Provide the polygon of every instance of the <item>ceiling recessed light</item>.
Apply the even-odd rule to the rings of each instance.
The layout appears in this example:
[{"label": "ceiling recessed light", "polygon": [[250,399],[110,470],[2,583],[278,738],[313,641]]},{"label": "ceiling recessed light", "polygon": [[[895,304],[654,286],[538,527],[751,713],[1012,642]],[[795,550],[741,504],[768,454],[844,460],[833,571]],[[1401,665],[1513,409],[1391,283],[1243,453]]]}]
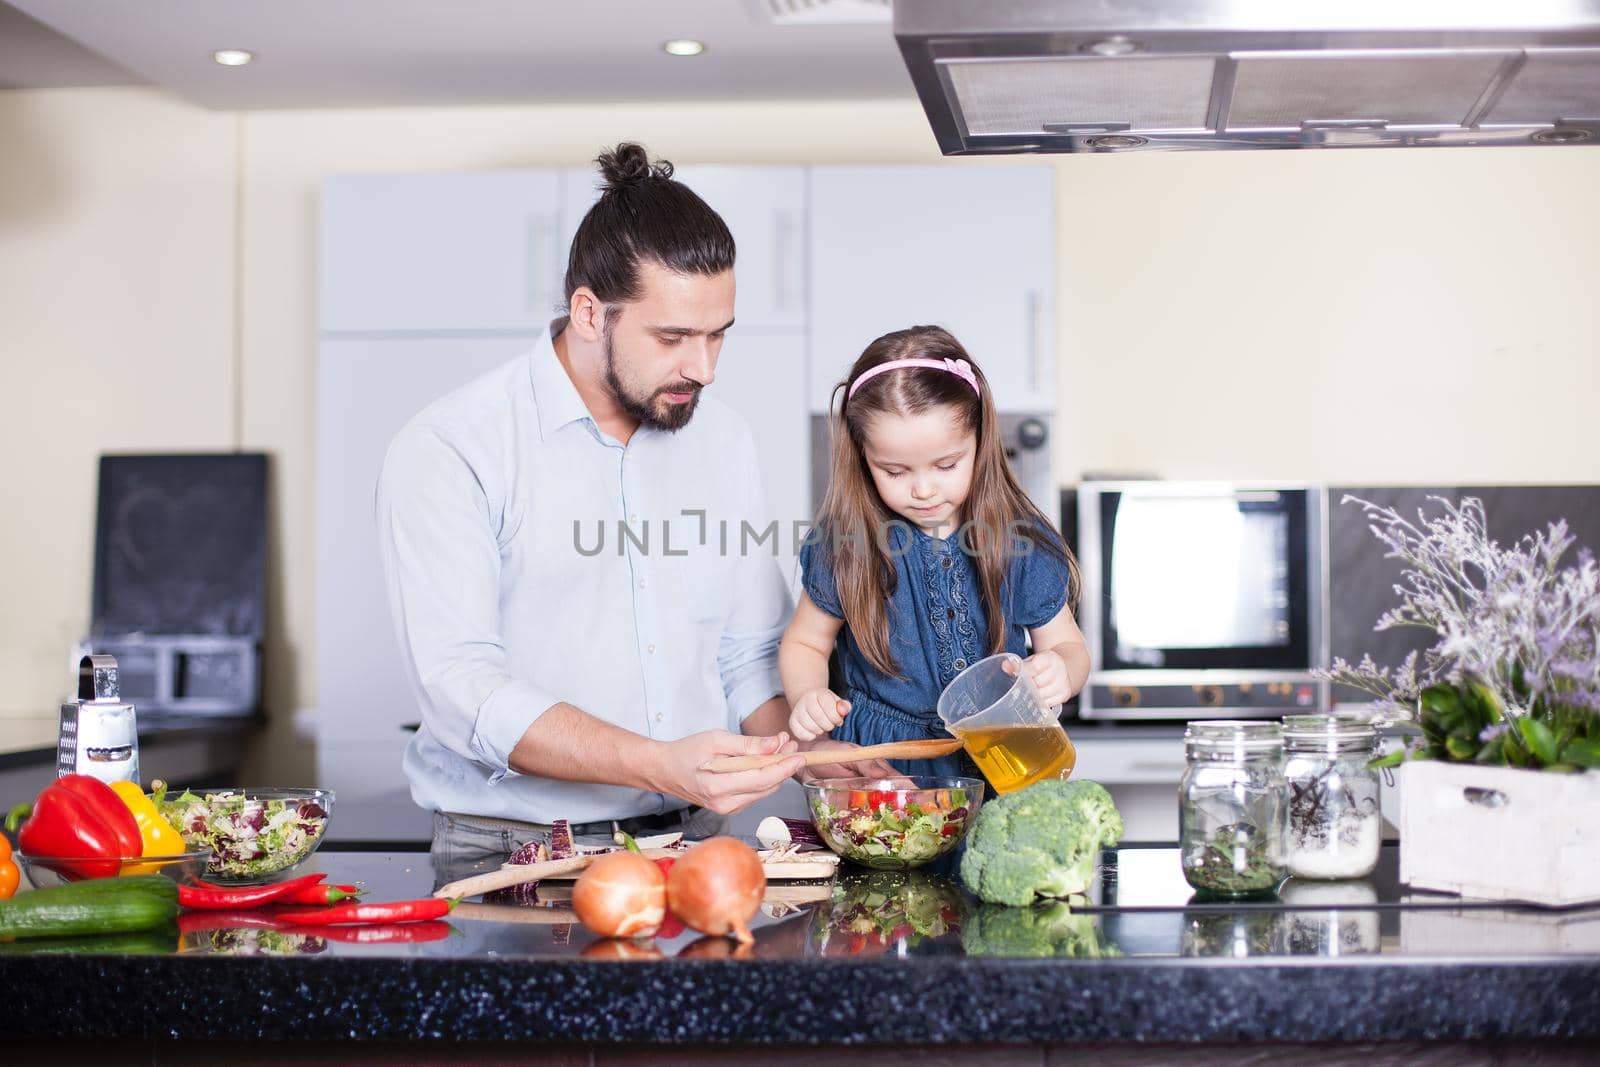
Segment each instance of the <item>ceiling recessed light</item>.
[{"label": "ceiling recessed light", "polygon": [[220,49],[213,52],[212,57],[216,63],[226,66],[242,66],[248,64],[255,58],[252,52],[239,49]]},{"label": "ceiling recessed light", "polygon": [[705,44],[699,41],[690,39],[675,39],[664,42],[661,47],[669,55],[686,57],[699,55],[705,51]]}]

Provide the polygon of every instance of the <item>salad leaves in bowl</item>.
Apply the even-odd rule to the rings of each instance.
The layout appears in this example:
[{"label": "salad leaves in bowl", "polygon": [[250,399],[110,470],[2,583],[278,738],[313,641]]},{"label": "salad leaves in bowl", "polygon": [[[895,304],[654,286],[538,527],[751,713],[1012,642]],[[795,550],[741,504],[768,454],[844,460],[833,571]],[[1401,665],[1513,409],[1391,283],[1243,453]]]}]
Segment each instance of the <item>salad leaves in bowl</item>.
[{"label": "salad leaves in bowl", "polygon": [[983,799],[984,783],[980,779],[960,777],[904,776],[886,779],[824,779],[805,784],[808,804],[819,834],[830,848],[852,862],[876,869],[902,870],[917,867],[953,850],[966,834]]},{"label": "salad leaves in bowl", "polygon": [[210,882],[234,885],[270,881],[295,869],[315,851],[325,832],[334,800],[333,791],[309,788],[246,788],[169,791],[158,791],[153,797],[160,812],[179,832],[188,848],[209,851],[205,877]]}]

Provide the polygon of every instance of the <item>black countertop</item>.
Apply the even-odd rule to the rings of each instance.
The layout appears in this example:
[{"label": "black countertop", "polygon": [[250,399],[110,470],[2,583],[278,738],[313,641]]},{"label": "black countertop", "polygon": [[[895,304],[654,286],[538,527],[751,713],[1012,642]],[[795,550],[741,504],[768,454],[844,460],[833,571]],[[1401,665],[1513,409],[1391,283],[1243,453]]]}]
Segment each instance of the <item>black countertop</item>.
[{"label": "black countertop", "polygon": [[[751,956],[733,960],[731,942],[693,935],[626,945],[599,941],[571,920],[565,887],[549,886],[542,906],[466,902],[444,922],[320,937],[234,927],[207,931],[211,918],[187,919],[185,929],[95,946],[0,946],[0,988],[6,988],[9,1033],[30,1038],[478,1040],[784,1044],[1141,1041],[1593,1040],[1600,1037],[1600,909],[1511,908],[1403,891],[1391,847],[1373,878],[1357,883],[1287,884],[1276,901],[1241,904],[1193,901],[1179,873],[1175,848],[1126,848],[1105,854],[1097,903],[1069,917],[979,906],[950,879],[929,874],[882,875],[847,868],[836,884],[791,886],[758,920]],[[364,881],[379,900],[426,896],[437,880],[427,852],[346,852],[329,848],[312,861],[334,881]],[[1019,924],[1054,919],[1054,937],[1030,937]],[[1060,958],[1024,958],[1033,950],[1062,953]]]}]

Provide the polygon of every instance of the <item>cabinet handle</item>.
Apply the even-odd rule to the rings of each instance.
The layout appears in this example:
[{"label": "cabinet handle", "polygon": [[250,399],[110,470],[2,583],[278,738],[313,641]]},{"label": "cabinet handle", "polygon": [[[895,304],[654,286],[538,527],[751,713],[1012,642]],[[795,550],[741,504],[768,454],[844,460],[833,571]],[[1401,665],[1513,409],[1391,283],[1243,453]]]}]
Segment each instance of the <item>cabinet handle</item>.
[{"label": "cabinet handle", "polygon": [[1030,390],[1036,394],[1041,390],[1040,373],[1040,349],[1042,329],[1041,321],[1042,303],[1040,291],[1031,289],[1026,291],[1025,297],[1027,338],[1027,378]]},{"label": "cabinet handle", "polygon": [[525,237],[525,250],[527,258],[525,284],[525,307],[534,316],[544,316],[553,313],[555,287],[552,276],[555,265],[556,220],[553,216],[540,214],[530,217]]},{"label": "cabinet handle", "polygon": [[790,213],[786,211],[778,211],[775,218],[775,262],[774,267],[775,303],[778,310],[786,311],[791,309],[790,261],[794,226]]}]

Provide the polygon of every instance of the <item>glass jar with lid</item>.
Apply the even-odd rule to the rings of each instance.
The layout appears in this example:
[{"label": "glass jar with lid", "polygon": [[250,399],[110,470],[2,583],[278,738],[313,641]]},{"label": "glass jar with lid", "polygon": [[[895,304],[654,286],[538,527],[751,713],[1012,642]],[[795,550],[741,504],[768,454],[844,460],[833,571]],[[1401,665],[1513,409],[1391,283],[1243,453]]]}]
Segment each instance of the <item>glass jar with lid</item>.
[{"label": "glass jar with lid", "polygon": [[1378,860],[1381,837],[1378,772],[1370,767],[1376,744],[1376,729],[1369,720],[1349,715],[1298,715],[1283,719],[1284,775],[1288,790],[1288,818],[1287,857],[1290,873],[1301,879],[1336,879],[1361,878],[1372,872]]},{"label": "glass jar with lid", "polygon": [[1277,722],[1214,720],[1190,722],[1185,734],[1187,764],[1180,786],[1180,842],[1182,867],[1188,883],[1205,895],[1228,897],[1271,895],[1287,875],[1284,851],[1287,810],[1280,726]]}]

